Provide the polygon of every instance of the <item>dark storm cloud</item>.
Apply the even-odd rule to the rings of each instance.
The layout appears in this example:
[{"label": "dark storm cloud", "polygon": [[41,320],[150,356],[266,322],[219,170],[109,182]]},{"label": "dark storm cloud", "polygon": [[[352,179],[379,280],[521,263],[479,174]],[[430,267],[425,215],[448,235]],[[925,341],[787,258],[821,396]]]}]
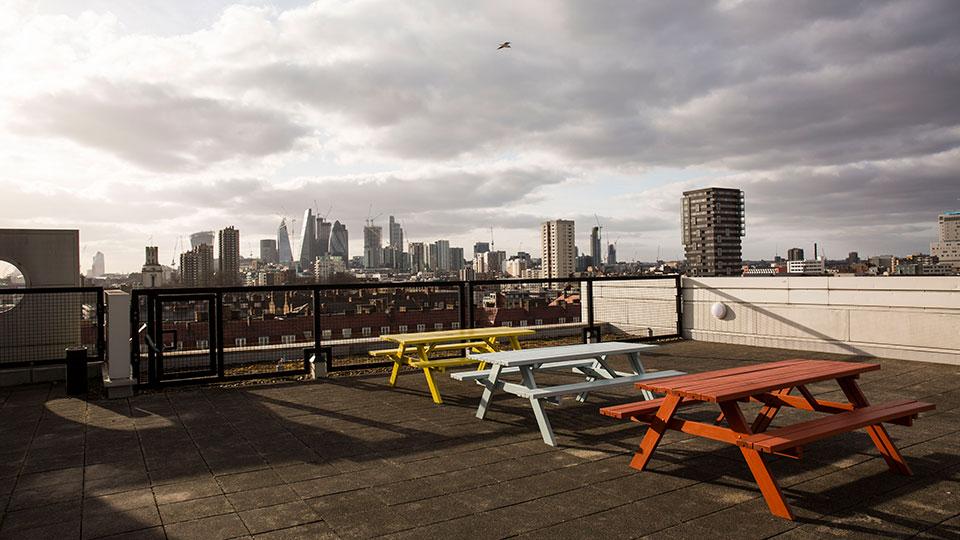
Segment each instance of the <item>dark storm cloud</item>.
[{"label": "dark storm cloud", "polygon": [[166,172],[202,170],[218,162],[241,157],[262,157],[291,150],[299,138],[308,134],[308,129],[278,113],[211,98],[192,95],[168,86],[140,83],[115,83],[100,80],[74,91],[66,91],[34,97],[22,103],[15,127],[25,134],[62,137],[81,145],[100,149],[153,171]]},{"label": "dark storm cloud", "polygon": [[416,214],[439,208],[461,215],[450,219],[454,222],[471,213],[527,202],[537,201],[540,187],[562,183],[568,176],[559,171],[539,167],[511,167],[468,170],[464,169],[441,169],[403,175],[388,175],[316,179],[306,179],[289,186],[277,186],[264,179],[230,179],[214,182],[182,184],[156,187],[145,191],[141,185],[127,185],[117,189],[116,196],[122,199],[139,194],[163,204],[184,204],[196,207],[237,211],[253,215],[280,213],[282,209],[300,209],[312,206],[315,199],[322,213],[332,205],[334,214],[356,218],[367,215],[371,210],[375,213]]},{"label": "dark storm cloud", "polygon": [[[364,23],[366,15],[379,21],[383,7],[371,5],[351,19],[337,19],[336,42],[358,45],[367,53],[317,65],[276,61],[240,71],[227,78],[241,89],[254,88],[329,113],[339,114],[372,130],[374,147],[402,158],[447,159],[484,152],[542,150],[592,166],[664,166],[719,165],[742,170],[841,163],[932,154],[959,145],[960,108],[955,106],[955,91],[960,85],[960,4],[950,1],[884,2],[683,2],[548,3],[542,19],[521,19],[524,7],[507,7],[462,18],[443,12],[444,25],[427,42],[414,29],[393,28],[381,39]],[[511,28],[525,32],[507,54],[464,43],[462,31],[474,40],[511,13],[518,17]]]}]

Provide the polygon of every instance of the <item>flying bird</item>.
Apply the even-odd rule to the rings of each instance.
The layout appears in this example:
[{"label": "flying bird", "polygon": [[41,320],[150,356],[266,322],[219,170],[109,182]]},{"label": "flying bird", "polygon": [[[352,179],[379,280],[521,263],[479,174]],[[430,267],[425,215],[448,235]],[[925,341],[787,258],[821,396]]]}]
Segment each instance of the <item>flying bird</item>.
[{"label": "flying bird", "polygon": [[496,49],[498,50],[506,48],[511,48],[510,42],[508,41],[501,43],[500,46]]}]

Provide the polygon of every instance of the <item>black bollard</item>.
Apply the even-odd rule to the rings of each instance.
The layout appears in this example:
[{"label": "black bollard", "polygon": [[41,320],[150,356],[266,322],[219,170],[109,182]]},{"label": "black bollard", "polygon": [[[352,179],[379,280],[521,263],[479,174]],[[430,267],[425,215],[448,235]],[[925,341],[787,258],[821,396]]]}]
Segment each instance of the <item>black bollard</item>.
[{"label": "black bollard", "polygon": [[66,349],[66,391],[68,395],[85,395],[88,389],[87,370],[87,347],[71,347]]}]

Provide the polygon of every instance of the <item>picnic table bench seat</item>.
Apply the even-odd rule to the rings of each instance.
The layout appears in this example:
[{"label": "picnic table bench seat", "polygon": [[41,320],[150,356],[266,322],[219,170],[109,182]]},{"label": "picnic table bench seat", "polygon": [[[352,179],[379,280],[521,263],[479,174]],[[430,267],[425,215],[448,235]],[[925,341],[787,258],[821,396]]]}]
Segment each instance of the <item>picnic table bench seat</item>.
[{"label": "picnic table bench seat", "polygon": [[[486,378],[490,375],[491,371],[489,368],[484,370],[464,371],[450,374],[454,380],[465,381],[476,380]],[[548,366],[551,369],[572,367],[573,368],[592,365],[596,362],[592,359],[587,359],[583,360],[572,360],[553,363]],[[520,367],[506,367],[501,369],[500,374],[519,373]]]},{"label": "picnic table bench seat", "polygon": [[898,400],[881,404],[868,406],[799,423],[740,438],[737,442],[738,446],[744,447],[767,453],[778,453],[804,445],[834,435],[894,420],[915,418],[918,414],[935,408],[934,404],[913,400]]},{"label": "picnic table bench seat", "polygon": [[[603,415],[618,419],[633,419],[652,415],[656,413],[663,402],[665,398],[655,398],[655,399],[640,401],[605,407],[601,408],[599,412]],[[700,400],[684,399],[679,406],[683,407],[704,402]]]},{"label": "picnic table bench seat", "polygon": [[[488,350],[489,344],[482,341],[470,341],[472,342],[442,344],[431,347],[431,352],[437,352],[461,350],[467,349]],[[392,348],[388,349],[381,349],[368,352],[369,356],[390,356],[398,354],[398,348]],[[409,352],[416,352],[417,348],[409,348]]]},{"label": "picnic table bench seat", "polygon": [[516,388],[514,393],[521,398],[531,398],[540,399],[595,391],[602,388],[618,386],[656,378],[682,375],[683,372],[672,370],[650,372],[607,379],[603,379],[532,389],[524,387]]}]

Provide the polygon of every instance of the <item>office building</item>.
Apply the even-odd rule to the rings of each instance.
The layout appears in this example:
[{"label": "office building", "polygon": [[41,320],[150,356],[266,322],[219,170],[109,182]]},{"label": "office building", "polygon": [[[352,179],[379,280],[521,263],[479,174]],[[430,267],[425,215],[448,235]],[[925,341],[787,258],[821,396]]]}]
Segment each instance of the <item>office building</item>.
[{"label": "office building", "polygon": [[490,251],[490,243],[486,242],[477,242],[474,246],[473,251],[474,255],[485,253]]},{"label": "office building", "polygon": [[427,270],[427,257],[425,244],[421,242],[413,242],[409,244],[408,248],[410,260],[410,271],[413,273],[419,273]]},{"label": "office building", "polygon": [[804,250],[801,248],[790,248],[787,253],[787,261],[800,261],[804,260]]},{"label": "office building", "polygon": [[301,245],[299,257],[300,268],[301,272],[312,272],[313,262],[317,256],[316,251],[316,244],[317,240],[316,229],[316,222],[312,210],[308,208],[304,213],[301,232]]},{"label": "office building", "polygon": [[215,235],[214,231],[200,231],[190,235],[191,249],[193,249],[201,245],[208,245],[212,248],[214,245],[214,241]]},{"label": "office building", "polygon": [[330,254],[330,242],[332,227],[332,223],[328,222],[322,217],[317,217],[316,232],[316,242],[314,252],[315,256],[322,256]]},{"label": "office building", "polygon": [[941,214],[938,219],[938,242],[931,244],[931,255],[937,257],[940,263],[952,265],[955,269],[960,269],[960,211],[953,211]]},{"label": "office building", "polygon": [[240,242],[239,231],[232,226],[219,231],[218,240],[218,280],[221,285],[240,285],[240,280],[239,266],[240,258]]},{"label": "office building", "polygon": [[595,226],[591,228],[590,243],[590,254],[592,266],[599,267],[603,265],[602,258],[601,247],[600,226]]},{"label": "office building", "polygon": [[856,264],[860,262],[860,260],[858,252],[854,251],[853,252],[849,252],[847,259],[847,263],[852,264]]},{"label": "office building", "polygon": [[335,221],[331,229],[330,244],[330,255],[341,258],[345,262],[349,261],[349,243],[348,232],[345,226],[340,221]]},{"label": "office building", "polygon": [[460,247],[449,247],[450,271],[458,271],[464,268],[465,263],[464,256],[464,249]]},{"label": "office building", "polygon": [[373,225],[370,221],[364,228],[364,268],[380,268],[382,265],[382,227]]},{"label": "office building", "polygon": [[89,277],[103,277],[105,273],[105,257],[103,253],[99,251],[97,251],[92,260],[92,263],[88,278]]},{"label": "office building", "polygon": [[399,222],[396,222],[394,216],[389,216],[388,233],[389,231],[389,246],[398,252],[403,252],[403,246],[404,236],[402,228]]},{"label": "office building", "polygon": [[682,242],[685,247],[687,274],[693,276],[738,276],[742,274],[742,258],[741,237],[745,236],[744,207],[744,196],[742,190],[722,188],[707,188],[684,192],[682,200]]},{"label": "office building", "polygon": [[346,264],[344,260],[339,257],[329,255],[317,256],[314,263],[313,272],[316,280],[319,281],[327,280],[336,274],[346,272]]},{"label": "office building", "polygon": [[290,267],[293,263],[293,258],[288,229],[284,218],[282,218],[277,233],[277,245],[279,264]]},{"label": "office building", "polygon": [[575,243],[575,226],[572,220],[556,220],[541,223],[542,274],[544,278],[552,278],[569,277],[574,273],[576,252]]},{"label": "office building", "polygon": [[272,239],[260,239],[260,259],[263,264],[279,264],[279,255],[277,247],[277,241]]},{"label": "office building", "polygon": [[512,277],[518,278],[523,276],[524,271],[528,269],[527,261],[521,258],[512,258],[507,261],[506,266],[505,273]]},{"label": "office building", "polygon": [[[437,240],[434,244],[436,251],[436,265],[434,268],[435,271],[451,271],[450,245],[448,240]],[[431,258],[431,263],[432,262],[432,255]]]},{"label": "office building", "polygon": [[214,284],[213,246],[205,243],[200,243],[191,250],[180,255],[180,280],[182,285],[186,287],[207,287]]},{"label": "office building", "polygon": [[615,244],[609,244],[607,250],[607,265],[617,265],[617,253]]},{"label": "office building", "polygon": [[826,275],[825,259],[821,257],[820,259],[810,260],[791,260],[787,262],[787,273],[790,274],[815,275]]},{"label": "office building", "polygon": [[145,249],[145,262],[142,268],[141,285],[146,288],[155,288],[164,286],[163,266],[159,263],[158,252],[158,247],[154,246],[147,246]]}]

